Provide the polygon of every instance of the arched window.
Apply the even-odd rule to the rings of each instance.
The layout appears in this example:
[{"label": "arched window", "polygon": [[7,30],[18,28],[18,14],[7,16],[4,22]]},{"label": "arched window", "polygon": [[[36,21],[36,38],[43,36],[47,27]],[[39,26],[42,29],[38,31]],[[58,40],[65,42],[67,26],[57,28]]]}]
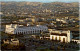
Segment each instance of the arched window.
[{"label": "arched window", "polygon": [[21,32],[20,33],[21,35]]},{"label": "arched window", "polygon": [[63,42],[65,42],[65,38],[63,38]]},{"label": "arched window", "polygon": [[19,34],[19,32],[16,33]]},{"label": "arched window", "polygon": [[55,37],[55,40],[57,40],[57,37]]},{"label": "arched window", "polygon": [[25,34],[25,31],[23,31],[23,34]]},{"label": "arched window", "polygon": [[24,32],[21,33],[24,34]]},{"label": "arched window", "polygon": [[61,37],[59,37],[60,42],[61,41]]},{"label": "arched window", "polygon": [[52,40],[54,40],[54,36],[52,36]]},{"label": "arched window", "polygon": [[41,32],[41,30],[38,31]]}]

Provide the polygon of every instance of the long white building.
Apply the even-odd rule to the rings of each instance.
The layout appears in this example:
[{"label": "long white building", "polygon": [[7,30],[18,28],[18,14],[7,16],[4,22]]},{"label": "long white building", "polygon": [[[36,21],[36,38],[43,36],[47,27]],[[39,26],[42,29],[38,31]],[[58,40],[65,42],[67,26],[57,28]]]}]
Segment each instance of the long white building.
[{"label": "long white building", "polygon": [[50,39],[53,40],[59,40],[61,42],[70,42],[72,39],[72,32],[71,34],[70,30],[64,31],[66,30],[52,30],[51,28],[50,33]]},{"label": "long white building", "polygon": [[48,27],[43,25],[30,26],[26,26],[15,24],[9,24],[11,25],[6,25],[6,27],[5,32],[11,34],[35,34],[40,33],[46,31],[48,31]]}]

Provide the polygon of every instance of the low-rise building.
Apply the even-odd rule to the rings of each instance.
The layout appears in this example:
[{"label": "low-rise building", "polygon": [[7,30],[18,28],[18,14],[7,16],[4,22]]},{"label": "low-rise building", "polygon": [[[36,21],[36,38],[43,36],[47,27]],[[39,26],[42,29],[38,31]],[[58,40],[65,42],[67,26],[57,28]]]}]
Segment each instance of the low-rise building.
[{"label": "low-rise building", "polygon": [[19,45],[19,40],[17,39],[11,39],[11,43],[9,44]]},{"label": "low-rise building", "polygon": [[14,24],[9,24],[11,25],[6,25],[6,27],[5,32],[11,34],[35,34],[43,32],[48,31],[48,27],[43,25],[30,26],[26,26],[28,27],[22,25]]},{"label": "low-rise building", "polygon": [[77,44],[80,44],[80,40],[72,39],[73,42],[77,42]]},{"label": "low-rise building", "polygon": [[50,39],[53,40],[59,40],[61,42],[70,42],[72,39],[72,32],[71,34],[70,30],[64,31],[66,30],[55,30],[51,29],[50,32]]},{"label": "low-rise building", "polygon": [[15,45],[19,45],[19,40],[16,38],[12,39],[9,39],[3,40],[4,44],[10,44]]}]

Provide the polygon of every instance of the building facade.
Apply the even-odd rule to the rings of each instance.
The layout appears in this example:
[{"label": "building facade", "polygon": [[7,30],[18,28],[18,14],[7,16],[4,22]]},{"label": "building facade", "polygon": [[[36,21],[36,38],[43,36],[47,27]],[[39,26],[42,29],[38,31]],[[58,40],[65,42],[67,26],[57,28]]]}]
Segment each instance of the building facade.
[{"label": "building facade", "polygon": [[4,44],[10,44],[15,45],[19,45],[19,40],[16,38],[12,39],[9,39],[3,40]]},{"label": "building facade", "polygon": [[72,39],[72,34],[68,29],[67,31],[61,30],[50,30],[50,40],[59,40],[61,42],[70,42]]},{"label": "building facade", "polygon": [[11,25],[6,25],[6,27],[5,32],[11,34],[35,34],[43,32],[48,31],[48,27],[43,25],[30,26],[26,26],[15,24],[9,24]]}]

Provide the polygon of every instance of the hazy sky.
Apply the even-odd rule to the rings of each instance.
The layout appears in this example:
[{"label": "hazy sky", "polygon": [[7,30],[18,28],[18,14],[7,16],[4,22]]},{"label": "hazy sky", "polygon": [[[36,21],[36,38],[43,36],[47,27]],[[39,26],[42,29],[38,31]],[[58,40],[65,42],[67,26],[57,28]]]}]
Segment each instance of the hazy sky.
[{"label": "hazy sky", "polygon": [[35,2],[78,2],[80,0],[0,0],[1,1],[24,1]]}]

